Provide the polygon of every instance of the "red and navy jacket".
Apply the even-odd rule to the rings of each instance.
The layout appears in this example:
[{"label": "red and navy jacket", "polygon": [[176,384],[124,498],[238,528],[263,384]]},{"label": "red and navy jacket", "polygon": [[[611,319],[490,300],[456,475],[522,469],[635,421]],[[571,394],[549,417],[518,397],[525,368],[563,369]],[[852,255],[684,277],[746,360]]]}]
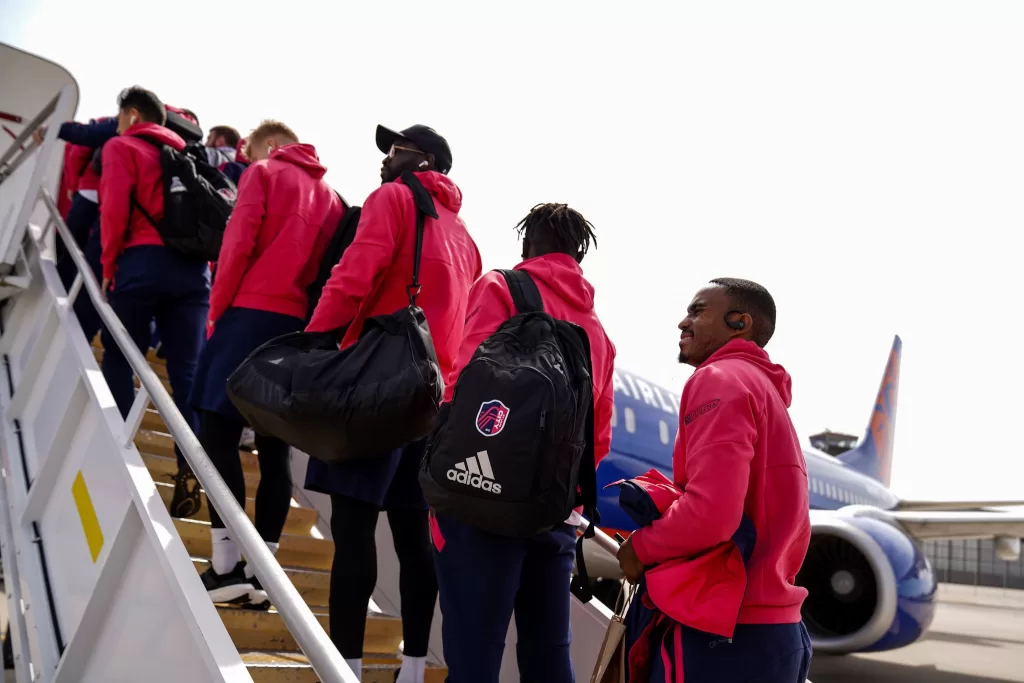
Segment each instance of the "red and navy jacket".
[{"label": "red and navy jacket", "polygon": [[673,453],[673,481],[682,493],[655,522],[633,533],[632,542],[638,558],[647,566],[693,562],[729,542],[745,516],[756,528],[756,543],[750,560],[749,579],[737,620],[744,624],[798,624],[807,590],[794,583],[810,542],[810,525],[806,466],[799,440],[787,411],[791,400],[791,378],[782,366],[772,363],[765,351],[751,342],[739,339],[728,342],[698,367],[687,382],[681,398],[680,421]]},{"label": "red and navy jacket", "polygon": [[[627,612],[625,640],[630,680],[648,681],[655,656],[663,658],[665,672],[681,672],[682,626],[728,638],[734,634],[748,582],[747,568],[756,543],[757,534],[753,522],[744,514],[737,528],[728,540],[696,556],[670,560],[648,569],[638,585],[638,590]],[[657,470],[652,469],[635,479],[614,481],[606,487],[619,486],[619,505],[638,527],[648,528],[657,521],[684,495],[684,491]],[[672,680],[682,680],[676,674]]]},{"label": "red and navy jacket", "polygon": [[162,168],[160,158],[160,148],[140,138],[145,137],[181,151],[186,146],[181,137],[168,129],[155,123],[142,122],[136,124],[104,145],[100,190],[101,210],[101,233],[103,278],[113,280],[118,258],[125,249],[136,246],[149,245],[163,246],[163,241],[158,231],[141,212],[133,210],[132,198],[158,223],[164,216]]},{"label": "red and navy jacket", "polygon": [[308,303],[306,290],[316,277],[318,267],[344,211],[341,201],[323,179],[327,169],[320,163],[313,145],[294,143],[276,148],[268,159],[257,162],[245,176],[225,231],[217,265],[217,274],[210,298],[209,322],[214,323],[231,307],[255,309],[304,319]]},{"label": "red and navy jacket", "polygon": [[[416,209],[411,189],[397,180],[384,184],[368,196],[362,207],[357,231],[341,260],[333,269],[307,329],[311,332],[326,332],[347,328],[341,345],[344,349],[357,341],[367,318],[389,314],[409,305],[407,289],[412,276],[416,239]],[[420,275],[421,292],[416,303],[424,312],[429,325],[442,376],[447,378],[455,365],[464,330],[470,287],[480,276],[482,267],[479,251],[458,213],[462,204],[462,193],[452,180],[436,171],[414,173],[434,199],[439,218],[426,217]]]}]

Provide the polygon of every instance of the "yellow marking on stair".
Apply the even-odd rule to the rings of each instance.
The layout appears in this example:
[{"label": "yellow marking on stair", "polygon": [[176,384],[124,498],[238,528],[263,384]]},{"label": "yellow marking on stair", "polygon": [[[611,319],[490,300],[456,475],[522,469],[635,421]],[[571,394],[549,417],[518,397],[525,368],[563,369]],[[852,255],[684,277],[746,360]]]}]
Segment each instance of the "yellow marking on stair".
[{"label": "yellow marking on stair", "polygon": [[96,562],[104,543],[104,537],[82,473],[79,471],[72,485],[72,492],[81,521],[86,540],[94,563]]}]

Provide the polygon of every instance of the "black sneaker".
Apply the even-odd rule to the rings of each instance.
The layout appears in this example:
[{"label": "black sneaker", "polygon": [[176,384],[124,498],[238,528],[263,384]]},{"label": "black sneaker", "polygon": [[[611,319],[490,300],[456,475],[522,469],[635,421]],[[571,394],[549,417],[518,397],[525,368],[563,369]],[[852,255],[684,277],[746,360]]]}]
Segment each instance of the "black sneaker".
[{"label": "black sneaker", "polygon": [[247,606],[253,609],[266,610],[270,609],[270,601],[266,592],[263,588],[258,578],[254,574],[246,579],[253,587],[249,594],[248,599]]},{"label": "black sneaker", "polygon": [[175,478],[175,486],[170,507],[170,512],[173,517],[185,519],[196,515],[199,511],[201,506],[200,485],[191,469],[186,466],[179,471]]},{"label": "black sneaker", "polygon": [[239,561],[228,574],[217,574],[212,566],[201,574],[202,581],[213,603],[246,604],[250,594],[253,590],[253,586],[250,580],[244,576],[244,562]]}]

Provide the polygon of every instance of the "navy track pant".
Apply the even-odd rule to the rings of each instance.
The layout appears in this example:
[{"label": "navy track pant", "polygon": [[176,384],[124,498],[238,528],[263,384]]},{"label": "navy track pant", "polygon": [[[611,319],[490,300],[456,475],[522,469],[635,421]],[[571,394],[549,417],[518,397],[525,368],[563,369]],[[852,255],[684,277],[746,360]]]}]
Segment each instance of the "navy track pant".
[{"label": "navy track pant", "polygon": [[505,642],[511,617],[515,614],[518,640],[517,655],[521,681],[528,683],[575,683],[570,656],[570,579],[574,560],[575,528],[566,524],[528,539],[507,538],[477,530],[447,518],[437,517],[432,525],[442,622],[443,649],[448,671],[448,683],[498,683]]},{"label": "navy track pant", "polygon": [[[198,431],[198,420],[189,400],[199,354],[204,340],[209,304],[209,270],[207,264],[186,260],[162,246],[147,246],[128,248],[119,259],[113,288],[108,295],[108,301],[138,348],[144,353],[149,347],[152,337],[150,323],[155,319],[163,345],[169,379],[175,404],[194,431]],[[127,416],[135,397],[133,374],[130,366],[108,331],[104,329],[102,338],[104,350],[102,371],[123,418]],[[185,462],[179,450],[175,447],[179,467]]]},{"label": "navy track pant", "polygon": [[[665,653],[655,651],[652,655],[653,665],[647,683],[805,683],[808,674],[812,653],[810,640],[803,623],[779,625],[738,624],[731,642],[727,639],[679,625],[681,648],[667,648]],[[667,638],[673,646],[673,635]]]}]

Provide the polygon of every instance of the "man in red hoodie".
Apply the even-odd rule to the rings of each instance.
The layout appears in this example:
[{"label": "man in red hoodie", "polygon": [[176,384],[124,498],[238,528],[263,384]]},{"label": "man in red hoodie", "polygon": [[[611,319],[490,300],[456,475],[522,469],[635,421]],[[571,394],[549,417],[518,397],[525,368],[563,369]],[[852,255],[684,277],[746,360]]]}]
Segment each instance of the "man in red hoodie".
[{"label": "man in red hoodie", "polygon": [[[517,652],[521,680],[569,683],[574,680],[570,654],[570,586],[577,526],[583,521],[578,508],[562,525],[528,539],[508,538],[484,532],[440,515],[431,521],[443,621],[443,643],[449,683],[497,683],[510,619],[516,614],[518,639]],[[594,288],[585,278],[580,264],[594,237],[592,225],[566,204],[544,204],[536,206],[517,228],[523,239],[523,261],[513,268],[528,273],[537,286],[547,314],[580,326],[587,333],[591,351],[595,409],[594,464],[609,453],[612,432],[614,347],[594,310]],[[469,363],[480,344],[517,313],[503,274],[493,270],[478,280],[471,291],[465,330],[457,361],[447,381],[445,401],[451,401],[460,372]]]},{"label": "man in red hoodie", "polygon": [[[368,317],[391,313],[408,305],[407,287],[412,273],[416,239],[416,211],[411,189],[399,180],[404,171],[412,171],[432,196],[439,218],[426,218],[420,272],[421,292],[417,300],[427,319],[443,378],[451,371],[462,339],[470,287],[481,274],[481,259],[476,246],[459,215],[463,194],[447,176],[453,161],[447,141],[428,126],[415,125],[398,133],[378,125],[376,143],[386,155],[381,168],[382,185],[364,201],[355,238],[331,273],[307,329],[315,332],[338,331],[343,348],[356,342]],[[394,452],[329,466],[312,458],[308,463],[305,487],[332,496],[332,533],[346,542],[337,543],[331,577],[330,636],[355,673],[360,676],[367,605],[376,582],[375,532],[379,510],[386,509],[401,569],[401,605],[404,638],[403,659],[397,683],[423,683],[426,656],[437,591],[429,538],[428,511],[418,480],[418,466],[426,444],[422,440]]]},{"label": "man in red hoodie", "polygon": [[[654,523],[633,533],[620,548],[618,559],[628,581],[637,583],[649,566],[694,557],[729,542],[744,517],[752,521],[756,532],[753,551],[746,567],[747,582],[733,638],[728,640],[682,625],[683,668],[687,679],[729,682],[755,680],[771,683],[804,683],[811,656],[810,641],[801,620],[801,607],[808,591],[794,583],[806,553],[810,537],[807,472],[800,443],[787,411],[791,401],[791,380],[784,368],[771,362],[764,348],[775,332],[776,304],[764,287],[746,280],[722,277],[697,293],[680,324],[679,361],[697,368],[686,384],[681,398],[680,423],[673,454],[673,480],[684,492]],[[682,591],[698,591],[701,581],[683,582]],[[666,680],[657,673],[662,657],[655,657],[655,681]]]},{"label": "man in red hoodie", "polygon": [[[238,449],[245,422],[226,394],[227,379],[252,351],[275,337],[303,330],[306,324],[307,292],[344,210],[338,195],[322,180],[327,169],[320,163],[313,145],[300,143],[296,134],[280,121],[265,121],[251,133],[256,159],[239,190],[237,200],[224,234],[216,280],[212,289],[208,324],[211,334],[200,356],[191,401],[200,416],[199,440],[241,506],[245,507],[246,487]],[[292,485],[288,444],[278,439],[255,434],[261,479],[255,494],[255,527],[272,552],[276,552],[290,506]],[[211,567],[201,576],[213,602],[246,602],[257,605],[265,604],[268,598],[215,509],[210,509],[212,554]]]},{"label": "man in red hoodie", "polygon": [[[206,262],[189,259],[165,247],[159,232],[144,214],[159,222],[164,212],[162,170],[160,156],[162,144],[180,151],[186,146],[182,138],[164,126],[168,112],[155,94],[138,86],[125,89],[119,96],[118,135],[104,144],[99,192],[102,287],[110,304],[138,348],[144,352],[151,343],[150,322],[155,320],[163,346],[172,393],[177,407],[195,431],[198,427],[189,399],[209,305],[209,270]],[[133,371],[107,329],[102,332],[104,350],[102,371],[122,415],[127,415],[134,400]],[[200,504],[198,483],[177,447],[178,468],[171,508],[173,516],[191,516]]]}]

